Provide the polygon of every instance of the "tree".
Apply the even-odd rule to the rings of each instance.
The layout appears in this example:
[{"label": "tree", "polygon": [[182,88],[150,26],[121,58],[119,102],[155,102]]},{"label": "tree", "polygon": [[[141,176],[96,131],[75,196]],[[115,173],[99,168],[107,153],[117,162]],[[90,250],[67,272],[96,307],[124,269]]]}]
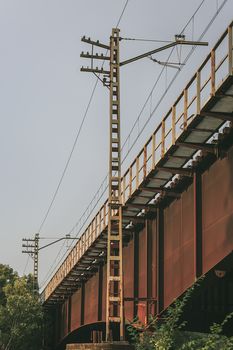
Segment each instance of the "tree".
[{"label": "tree", "polygon": [[233,312],[227,315],[221,324],[213,323],[208,334],[204,334],[188,332],[183,331],[186,322],[181,322],[181,317],[185,306],[192,295],[193,291],[199,284],[201,279],[196,284],[187,291],[181,298],[176,300],[165,312],[162,317],[155,316],[151,318],[147,326],[141,325],[136,319],[127,327],[132,340],[135,345],[135,350],[233,350],[233,337],[228,337],[222,334],[225,324],[233,318]]},{"label": "tree", "polygon": [[11,268],[7,265],[0,264],[0,305],[5,305],[6,301],[6,299],[4,291],[4,287],[8,284],[12,284],[14,281],[18,276],[16,272]]},{"label": "tree", "polygon": [[1,265],[0,268],[0,281],[3,281],[1,286],[0,315],[0,349],[3,350],[38,350],[42,348],[42,336],[43,314],[42,306],[39,300],[39,295],[32,290],[32,275],[20,277],[7,266]]}]

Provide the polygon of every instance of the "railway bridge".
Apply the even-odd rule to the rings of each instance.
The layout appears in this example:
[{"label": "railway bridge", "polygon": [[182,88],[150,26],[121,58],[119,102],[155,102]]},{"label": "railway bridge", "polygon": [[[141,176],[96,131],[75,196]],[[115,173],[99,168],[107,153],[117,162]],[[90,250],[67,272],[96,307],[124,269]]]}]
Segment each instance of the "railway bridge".
[{"label": "railway bridge", "polygon": [[[170,108],[139,153],[121,179],[123,240],[123,265],[124,319],[126,324],[137,316],[141,322],[146,324],[149,316],[161,313],[202,275],[207,275],[198,295],[191,306],[191,325],[201,332],[214,315],[215,319],[221,319],[227,311],[233,311],[233,131],[233,39],[231,23]],[[53,348],[63,349],[68,342],[99,342],[104,339],[106,312],[106,274],[108,215],[108,202],[106,201],[94,217],[64,261],[49,282],[42,294],[44,306],[49,309],[53,319]],[[116,340],[118,323],[112,322],[112,338]]]}]

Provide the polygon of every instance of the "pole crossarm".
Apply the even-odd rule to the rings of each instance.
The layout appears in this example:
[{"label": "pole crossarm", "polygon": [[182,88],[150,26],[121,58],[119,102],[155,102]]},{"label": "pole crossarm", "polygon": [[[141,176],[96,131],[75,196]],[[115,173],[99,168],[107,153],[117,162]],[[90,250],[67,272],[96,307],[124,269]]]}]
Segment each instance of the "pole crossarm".
[{"label": "pole crossarm", "polygon": [[90,38],[86,38],[84,35],[81,39],[81,41],[85,42],[86,43],[90,44],[94,46],[96,46],[110,50],[110,46],[107,45],[99,42],[99,40],[95,41],[91,40]]},{"label": "pole crossarm", "polygon": [[98,53],[94,54],[90,54],[89,52],[85,53],[83,51],[80,55],[81,58],[97,59],[104,60],[110,60],[110,57],[108,56],[104,56],[104,54],[103,53],[99,55]]},{"label": "pole crossarm", "polygon": [[125,65],[136,61],[152,55],[156,53],[160,52],[178,45],[182,45],[201,46],[208,46],[208,42],[191,41],[181,40],[177,40],[173,42],[164,46],[160,47],[142,54],[126,60],[120,63],[120,66],[124,66]]},{"label": "pole crossarm", "polygon": [[78,240],[81,238],[77,237],[72,237],[67,236],[57,239],[54,241],[43,246],[38,249],[39,250],[41,250],[50,246],[59,242],[63,240]]},{"label": "pole crossarm", "polygon": [[109,75],[110,73],[111,72],[103,69],[104,68],[99,69],[98,67],[94,68],[85,67],[87,68],[82,67],[80,70],[83,72],[87,72],[100,74],[104,74]]}]

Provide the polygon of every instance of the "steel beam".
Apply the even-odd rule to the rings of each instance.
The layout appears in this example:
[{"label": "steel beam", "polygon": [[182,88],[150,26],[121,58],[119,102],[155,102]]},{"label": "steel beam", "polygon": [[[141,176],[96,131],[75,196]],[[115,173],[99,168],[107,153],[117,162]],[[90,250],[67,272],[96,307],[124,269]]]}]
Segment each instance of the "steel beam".
[{"label": "steel beam", "polygon": [[84,325],[85,311],[85,284],[83,281],[81,288],[81,325]]},{"label": "steel beam", "polygon": [[157,218],[156,216],[157,226],[156,232],[157,240],[157,314],[159,314],[163,311],[164,307],[164,211],[162,207],[157,208]]},{"label": "steel beam", "polygon": [[[145,187],[139,188],[143,191],[146,191],[151,192],[164,194],[164,195],[177,198],[180,198],[180,193],[173,190],[169,188],[163,187],[164,188],[148,187],[147,186]],[[150,203],[149,205],[151,205]]]},{"label": "steel beam", "polygon": [[147,319],[148,321],[150,314],[151,316],[151,310],[149,300],[150,299],[152,298],[152,232],[151,221],[147,220],[146,221],[146,227],[147,247],[147,299],[148,299],[146,304],[147,314]]},{"label": "steel beam", "polygon": [[175,175],[178,174],[189,177],[192,177],[193,175],[193,170],[191,169],[185,168],[169,167],[163,166],[165,167],[159,167],[157,168],[158,170],[167,172]]},{"label": "steel beam", "polygon": [[202,258],[203,253],[202,234],[202,177],[200,173],[195,171],[194,176],[193,182],[194,200],[194,261],[195,277],[197,278],[201,276],[203,271],[202,264],[203,256]]},{"label": "steel beam", "polygon": [[206,152],[215,154],[217,151],[218,147],[214,144],[199,143],[183,142],[177,142],[176,145],[179,146],[189,148],[196,150],[202,150]]},{"label": "steel beam", "polygon": [[98,292],[98,321],[102,321],[102,305],[103,289],[103,264],[100,264],[99,266],[98,287],[99,285]]},{"label": "steel beam", "polygon": [[134,270],[133,272],[134,276],[133,280],[134,286],[134,318],[138,317],[137,316],[138,310],[137,304],[138,304],[136,300],[138,299],[139,293],[139,233],[136,229],[134,232]]},{"label": "steel beam", "polygon": [[220,112],[206,111],[202,111],[200,114],[200,116],[205,117],[211,117],[219,119],[225,121],[232,121],[233,123],[233,113]]}]

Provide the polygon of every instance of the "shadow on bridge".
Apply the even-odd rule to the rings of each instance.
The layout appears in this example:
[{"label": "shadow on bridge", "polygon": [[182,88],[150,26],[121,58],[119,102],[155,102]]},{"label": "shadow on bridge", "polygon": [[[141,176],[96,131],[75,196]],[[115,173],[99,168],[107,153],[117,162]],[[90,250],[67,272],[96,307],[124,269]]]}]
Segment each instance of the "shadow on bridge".
[{"label": "shadow on bridge", "polygon": [[[182,317],[184,321],[187,321],[186,330],[197,332],[209,332],[211,326],[214,322],[221,323],[227,315],[233,312],[233,253],[230,254],[206,274],[199,287],[195,289],[189,301],[186,306]],[[224,327],[223,332],[227,335],[233,335],[233,320],[231,319]]]},{"label": "shadow on bridge", "polygon": [[[86,324],[76,329],[71,332],[66,336],[56,345],[55,349],[58,350],[65,350],[67,344],[80,343],[99,343],[105,340],[106,323],[101,321],[99,322],[88,324]],[[112,339],[114,340],[118,340],[119,329],[119,325],[117,324],[113,324],[111,328],[112,334]],[[127,334],[127,325],[125,329],[125,330]],[[128,335],[125,336],[128,338]]]}]

